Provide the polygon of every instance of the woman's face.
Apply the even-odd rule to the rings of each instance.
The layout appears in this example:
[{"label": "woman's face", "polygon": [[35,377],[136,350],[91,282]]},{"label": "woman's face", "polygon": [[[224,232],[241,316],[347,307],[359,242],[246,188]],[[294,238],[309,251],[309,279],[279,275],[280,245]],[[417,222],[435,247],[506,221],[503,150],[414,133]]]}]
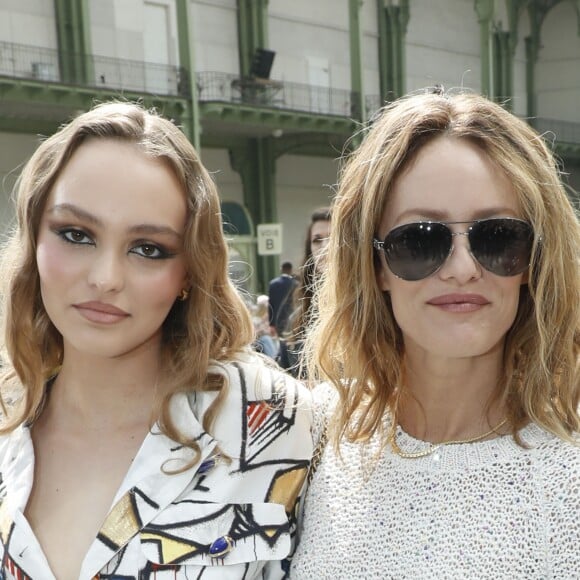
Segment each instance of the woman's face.
[{"label": "woman's face", "polygon": [[[381,267],[377,277],[380,288],[390,293],[395,318],[402,331],[406,350],[443,357],[473,357],[500,350],[507,332],[512,325],[517,312],[521,284],[525,282],[525,273],[509,277],[498,276],[482,268],[470,253],[467,236],[453,236],[453,251],[438,271],[419,281],[407,281],[396,277],[389,269],[381,251]],[[468,141],[442,137],[429,143],[420,151],[412,164],[396,181],[377,233],[381,240],[395,227],[416,221],[467,221],[496,217],[520,217],[515,195],[509,181],[499,168],[492,164],[483,152]],[[465,232],[469,224],[449,225],[453,232]]]},{"label": "woman's face", "polygon": [[314,261],[314,268],[317,273],[319,273],[324,269],[326,253],[325,252],[328,243],[330,232],[330,221],[324,220],[320,220],[312,223],[310,234],[310,248],[312,257]]},{"label": "woman's face", "polygon": [[185,194],[173,173],[164,163],[147,156],[133,144],[111,139],[88,140],[75,152],[57,180],[47,200],[38,232],[37,259],[43,303],[50,319],[62,335],[66,354],[70,349],[107,357],[118,357],[159,345],[162,325],[177,297],[186,285],[186,268],[183,253],[183,241],[187,212]]}]

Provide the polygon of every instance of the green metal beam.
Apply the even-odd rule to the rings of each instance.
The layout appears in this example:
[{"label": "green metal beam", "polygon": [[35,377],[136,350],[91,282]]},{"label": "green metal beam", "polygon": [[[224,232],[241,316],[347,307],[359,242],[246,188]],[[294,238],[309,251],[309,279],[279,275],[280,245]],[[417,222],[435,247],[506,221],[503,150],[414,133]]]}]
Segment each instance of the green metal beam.
[{"label": "green metal beam", "polygon": [[363,93],[362,47],[361,38],[360,9],[362,5],[362,0],[349,0],[349,15],[350,57],[351,84],[353,111],[353,117],[360,121],[366,120],[366,114]]},{"label": "green metal beam", "polygon": [[228,121],[254,127],[257,133],[264,133],[264,129],[269,130],[297,130],[302,132],[309,131],[317,131],[343,135],[351,134],[356,128],[356,123],[345,117],[326,116],[273,109],[263,109],[236,104],[204,102],[200,104],[201,121],[216,120]]},{"label": "green metal beam", "polygon": [[240,76],[245,77],[250,76],[251,65],[254,54],[257,48],[267,48],[269,44],[268,31],[268,0],[237,0],[238,10],[238,39],[240,72]]},{"label": "green metal beam", "polygon": [[384,0],[377,0],[379,31],[379,68],[381,95],[385,100],[393,100],[405,94],[406,90],[406,52],[405,48],[407,28],[410,14],[408,0],[402,0],[398,6]]},{"label": "green metal beam", "polygon": [[201,145],[200,134],[200,125],[199,121],[200,117],[195,64],[194,43],[191,35],[193,30],[189,0],[176,0],[176,7],[178,34],[178,43],[180,66],[186,79],[183,79],[187,84],[190,97],[187,104],[187,110],[185,116],[184,129],[190,141],[199,153]]},{"label": "green metal beam", "polygon": [[379,57],[378,61],[379,67],[379,81],[381,100],[385,99],[389,100],[390,86],[389,77],[390,65],[389,58],[390,50],[389,43],[390,33],[388,20],[385,9],[384,0],[376,0],[377,10],[378,36],[378,43]]},{"label": "green metal beam", "polygon": [[248,22],[249,18],[249,8],[247,0],[237,0],[238,10],[238,17],[237,21],[238,29],[238,48],[239,58],[240,76],[244,77],[249,76],[252,54],[251,28]]},{"label": "green metal beam", "polygon": [[61,124],[60,122],[37,118],[39,119],[18,117],[4,117],[0,115],[0,132],[19,133],[25,134],[50,135],[56,132]]},{"label": "green metal beam", "polygon": [[37,81],[6,78],[0,78],[0,115],[5,119],[11,118],[10,111],[10,102],[21,108],[23,104],[29,107],[26,117],[33,118],[35,110],[34,105],[39,105],[39,116],[46,118],[46,107],[57,113],[61,110],[66,117],[56,121],[61,122],[67,119],[70,114],[80,110],[87,110],[92,107],[98,102],[121,98],[125,100],[142,102],[146,107],[154,107],[165,115],[178,120],[182,119],[187,109],[187,103],[186,99],[170,96],[153,96],[125,91],[121,94],[113,90],[101,89],[93,87],[76,87],[55,83],[48,83]]},{"label": "green metal beam", "polygon": [[79,84],[84,84],[94,77],[93,65],[90,58],[91,50],[91,39],[88,0],[54,0],[57,32],[57,39],[59,51],[59,64],[63,81],[68,83]]},{"label": "green metal beam", "polygon": [[[244,193],[244,204],[251,216],[254,224],[277,222],[277,213],[275,187],[275,159],[270,137],[261,139],[249,139],[243,146],[230,149],[230,160],[232,168],[239,173],[242,181]],[[276,276],[277,272],[278,260],[277,256],[257,256],[257,276],[258,286],[261,292],[267,292],[269,280]]]},{"label": "green metal beam", "polygon": [[481,93],[492,98],[494,93],[492,64],[493,65],[491,56],[493,45],[491,41],[491,25],[494,12],[494,4],[493,0],[475,0],[475,8],[480,28],[481,88]]}]

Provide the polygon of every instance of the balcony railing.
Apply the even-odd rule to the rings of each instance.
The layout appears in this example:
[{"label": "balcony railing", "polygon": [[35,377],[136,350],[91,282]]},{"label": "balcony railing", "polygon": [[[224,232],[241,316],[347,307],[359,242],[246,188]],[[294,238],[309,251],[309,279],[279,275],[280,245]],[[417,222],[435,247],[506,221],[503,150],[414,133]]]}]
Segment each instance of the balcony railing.
[{"label": "balcony railing", "polygon": [[198,99],[202,102],[217,102],[234,103],[278,109],[344,117],[354,117],[354,109],[357,95],[347,90],[316,86],[291,82],[260,79],[243,79],[236,75],[217,72],[199,72],[196,76]]},{"label": "balcony railing", "polygon": [[188,96],[188,87],[184,80],[183,70],[175,66],[91,55],[65,54],[59,50],[4,42],[0,42],[0,76],[4,76],[35,80],[50,83],[59,83],[158,95]]},{"label": "balcony railing", "polygon": [[[92,55],[66,54],[59,50],[0,41],[0,76],[34,80],[46,83],[56,83],[156,95],[189,97],[189,84],[186,71],[176,66]],[[217,72],[198,72],[196,76],[198,99],[203,102],[215,101],[351,118],[357,118],[359,95],[351,91],[276,80],[242,79],[236,75]],[[552,132],[556,143],[580,144],[580,123],[540,118],[528,121],[541,133],[548,137]],[[366,118],[371,118],[384,103],[378,95],[365,95]]]}]

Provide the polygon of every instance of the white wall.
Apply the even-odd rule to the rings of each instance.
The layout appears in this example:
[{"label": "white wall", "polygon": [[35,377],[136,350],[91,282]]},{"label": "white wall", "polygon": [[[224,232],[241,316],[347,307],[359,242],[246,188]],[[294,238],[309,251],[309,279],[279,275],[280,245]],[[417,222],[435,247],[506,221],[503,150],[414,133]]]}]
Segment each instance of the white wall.
[{"label": "white wall", "polygon": [[473,1],[461,0],[430,1],[424,0],[410,0],[410,17],[407,34],[406,54],[407,64],[407,91],[411,92],[438,83],[443,84],[446,89],[462,86],[480,92],[481,86],[480,33]]},{"label": "white wall", "polygon": [[360,16],[361,25],[362,51],[363,75],[363,91],[365,95],[376,96],[380,96],[379,61],[379,53],[378,42],[379,34],[377,18],[378,18],[377,2],[366,0],[363,5]]},{"label": "white wall", "polygon": [[57,38],[56,21],[54,10],[54,2],[43,0],[29,0],[25,2],[18,0],[0,0],[0,43],[10,43],[6,45],[0,44],[0,75],[5,75],[17,77],[30,77],[31,75],[48,80],[58,80]]},{"label": "white wall", "polygon": [[217,186],[221,199],[225,201],[231,201],[239,203],[243,205],[243,188],[240,175],[231,168],[228,151],[224,149],[203,148],[201,151],[202,162],[211,174]]},{"label": "white wall", "polygon": [[57,41],[56,22],[53,1],[43,0],[28,0],[24,2],[20,0],[0,0],[0,41],[22,44],[47,48],[57,48]]},{"label": "white wall", "polygon": [[237,20],[237,5],[236,0],[192,0],[191,9],[193,24],[193,36],[197,72],[213,71],[239,75],[238,37]]},{"label": "white wall", "polygon": [[329,72],[329,86],[338,89],[350,89],[350,62],[348,4],[348,0],[294,0],[290,2],[286,0],[270,0],[268,15],[270,46],[276,53],[271,75],[273,79],[302,83],[310,83],[309,59],[327,60]]},{"label": "white wall", "polygon": [[280,222],[283,223],[283,252],[279,259],[291,261],[297,267],[303,259],[305,237],[311,214],[313,210],[319,207],[329,205],[334,193],[338,169],[338,161],[330,158],[285,155],[278,159],[276,177],[278,214]]},{"label": "white wall", "polygon": [[571,2],[560,2],[548,14],[542,26],[541,33],[541,42],[543,46],[540,50],[536,71],[536,83],[538,99],[537,104],[537,116],[545,118],[580,123],[580,36],[578,32],[578,21],[576,13]]},{"label": "white wall", "polygon": [[12,197],[14,185],[25,163],[30,157],[40,142],[40,138],[34,135],[30,135],[17,133],[4,133],[0,132],[0,233],[6,232],[15,215]]}]

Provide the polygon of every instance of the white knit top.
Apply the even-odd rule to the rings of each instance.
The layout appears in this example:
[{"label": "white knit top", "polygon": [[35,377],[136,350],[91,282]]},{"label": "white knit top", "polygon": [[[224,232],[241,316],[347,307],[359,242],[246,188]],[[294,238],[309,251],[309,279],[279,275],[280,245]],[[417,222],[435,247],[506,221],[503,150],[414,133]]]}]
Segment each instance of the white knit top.
[{"label": "white knit top", "polygon": [[[580,448],[562,441],[533,424],[521,430],[521,437],[531,448],[525,449],[517,445],[510,435],[483,442],[442,447],[433,454],[419,459],[407,459],[394,455],[389,445],[373,462],[380,446],[376,440],[365,446],[345,443],[341,444],[342,462],[328,444],[306,498],[303,524],[290,575],[292,579],[475,579],[580,579]],[[430,445],[413,438],[398,428],[397,440],[401,449],[410,452],[424,450]]]}]

